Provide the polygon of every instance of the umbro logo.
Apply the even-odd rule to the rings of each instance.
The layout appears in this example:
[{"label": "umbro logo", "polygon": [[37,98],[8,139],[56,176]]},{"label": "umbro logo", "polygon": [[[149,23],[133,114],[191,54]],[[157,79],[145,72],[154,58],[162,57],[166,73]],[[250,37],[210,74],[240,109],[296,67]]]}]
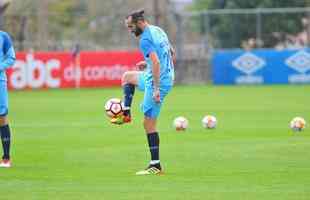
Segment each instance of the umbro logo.
[{"label": "umbro logo", "polygon": [[249,75],[253,73],[266,65],[265,61],[261,58],[257,56],[252,53],[247,52],[236,59],[232,62],[232,65],[239,70]]},{"label": "umbro logo", "polygon": [[308,71],[310,68],[310,53],[309,53],[305,51],[299,51],[287,59],[286,60],[285,62],[287,65],[300,73],[304,73]]}]

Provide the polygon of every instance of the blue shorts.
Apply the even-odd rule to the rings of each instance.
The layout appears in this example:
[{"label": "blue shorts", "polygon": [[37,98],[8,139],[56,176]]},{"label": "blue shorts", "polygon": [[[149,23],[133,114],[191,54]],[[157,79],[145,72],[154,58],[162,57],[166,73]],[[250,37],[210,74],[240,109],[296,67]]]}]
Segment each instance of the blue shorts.
[{"label": "blue shorts", "polygon": [[8,97],[7,82],[2,80],[0,80],[0,116],[6,116],[8,113]]},{"label": "blue shorts", "polygon": [[150,85],[146,85],[145,82],[145,78],[144,73],[143,73],[139,75],[138,80],[138,86],[137,86],[140,91],[144,91],[144,97],[143,101],[141,105],[141,109],[144,114],[144,116],[151,118],[156,118],[158,117],[160,112],[161,106],[165,97],[169,92],[171,90],[172,86],[161,86],[160,89],[160,102],[158,103],[154,101],[153,96],[153,87]]}]

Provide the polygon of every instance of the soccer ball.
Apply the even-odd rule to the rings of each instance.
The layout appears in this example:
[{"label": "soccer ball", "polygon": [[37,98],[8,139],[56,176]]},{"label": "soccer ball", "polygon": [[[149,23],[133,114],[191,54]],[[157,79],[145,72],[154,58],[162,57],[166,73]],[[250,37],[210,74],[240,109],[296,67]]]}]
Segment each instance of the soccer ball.
[{"label": "soccer ball", "polygon": [[184,117],[180,116],[180,117],[175,118],[173,122],[173,124],[174,128],[178,131],[183,131],[187,129],[188,125],[188,120]]},{"label": "soccer ball", "polygon": [[113,98],[111,99],[110,99],[106,102],[105,107],[106,113],[108,117],[112,118],[123,114],[123,105],[121,100],[117,98]]},{"label": "soccer ball", "polygon": [[209,129],[213,129],[215,128],[217,124],[217,120],[214,116],[210,115],[206,115],[202,120],[202,126],[205,128]]},{"label": "soccer ball", "polygon": [[292,119],[290,123],[290,128],[294,131],[301,131],[305,128],[306,124],[306,121],[301,117],[296,117]]}]

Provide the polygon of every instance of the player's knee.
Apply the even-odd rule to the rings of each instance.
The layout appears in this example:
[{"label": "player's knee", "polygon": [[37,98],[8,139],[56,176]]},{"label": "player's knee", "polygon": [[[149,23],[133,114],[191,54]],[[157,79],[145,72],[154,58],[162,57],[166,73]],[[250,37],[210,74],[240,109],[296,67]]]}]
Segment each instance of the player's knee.
[{"label": "player's knee", "polygon": [[128,71],[124,73],[122,77],[122,84],[124,85],[130,83],[132,83],[133,75],[130,71]]},{"label": "player's knee", "polygon": [[8,124],[8,120],[6,116],[0,116],[0,127],[3,126],[7,125]]},{"label": "player's knee", "polygon": [[146,120],[144,120],[143,125],[146,132],[148,129],[148,124]]},{"label": "player's knee", "polygon": [[156,124],[154,120],[150,120],[146,119],[144,121],[144,128],[147,134],[148,133],[156,132]]},{"label": "player's knee", "polygon": [[128,82],[128,78],[129,74],[130,73],[126,72],[122,75],[122,77],[121,81],[123,85],[127,83]]},{"label": "player's knee", "polygon": [[137,73],[133,71],[128,71],[124,73],[122,77],[122,85],[128,84],[132,84],[137,85]]}]

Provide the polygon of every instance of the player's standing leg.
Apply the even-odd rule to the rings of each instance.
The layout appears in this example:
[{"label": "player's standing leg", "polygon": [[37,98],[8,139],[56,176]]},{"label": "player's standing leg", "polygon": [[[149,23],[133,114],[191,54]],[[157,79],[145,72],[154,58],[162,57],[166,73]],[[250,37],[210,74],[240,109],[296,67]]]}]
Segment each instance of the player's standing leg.
[{"label": "player's standing leg", "polygon": [[2,160],[0,163],[0,167],[7,167],[5,168],[11,167],[10,157],[10,153],[11,135],[10,130],[8,122],[7,114],[8,108],[8,99],[6,81],[0,81],[0,130],[2,145],[3,149],[3,153]]},{"label": "player's standing leg", "polygon": [[166,95],[168,94],[171,89],[171,87],[165,87],[161,88],[160,97],[160,101],[156,102],[154,100],[153,93],[153,89],[150,89],[146,87],[145,92],[142,108],[144,113],[144,127],[147,137],[151,158],[151,160],[148,167],[145,170],[139,171],[135,174],[138,175],[145,175],[158,174],[162,174],[162,169],[160,159],[160,142],[159,133],[157,129],[157,119],[158,119],[162,104]]},{"label": "player's standing leg", "polygon": [[151,156],[151,160],[147,169],[140,171],[135,174],[140,175],[159,174],[163,173],[162,172],[162,170],[160,162],[159,153],[159,145],[160,143],[159,134],[156,128],[156,124],[157,122],[156,118],[152,118],[145,116],[144,121],[144,128],[146,132],[147,136],[148,143]]},{"label": "player's standing leg", "polygon": [[0,119],[1,123],[0,128],[3,151],[2,161],[0,163],[0,167],[11,167],[10,156],[10,150],[11,136],[10,129],[8,123],[2,123],[8,120],[4,119],[6,118],[2,118]]},{"label": "player's standing leg", "polygon": [[162,168],[160,163],[159,150],[160,139],[159,138],[159,134],[156,128],[157,119],[151,117],[145,116],[144,119],[144,128],[146,132],[151,158],[151,160],[148,167],[144,170],[139,171],[135,174],[138,175],[145,175],[158,174],[162,174]]}]

